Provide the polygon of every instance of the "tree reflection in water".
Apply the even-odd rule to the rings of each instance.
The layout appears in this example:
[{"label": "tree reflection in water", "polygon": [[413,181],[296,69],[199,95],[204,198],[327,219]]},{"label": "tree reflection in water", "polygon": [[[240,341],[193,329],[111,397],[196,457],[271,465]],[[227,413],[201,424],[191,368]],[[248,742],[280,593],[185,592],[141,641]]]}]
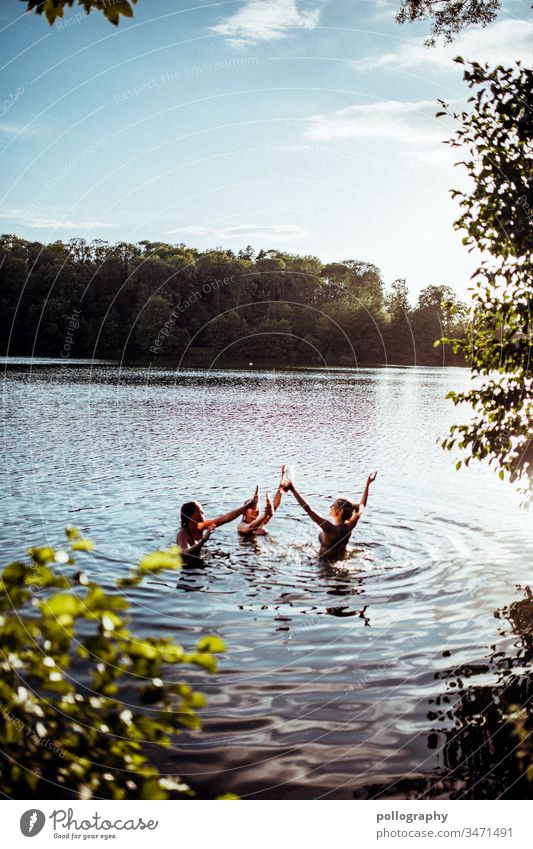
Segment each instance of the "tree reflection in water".
[{"label": "tree reflection in water", "polygon": [[[426,741],[430,749],[437,750],[443,767],[432,776],[401,777],[392,783],[367,787],[365,798],[458,799],[530,799],[533,791],[533,684],[531,673],[533,654],[533,595],[529,586],[518,588],[524,597],[494,612],[495,618],[502,620],[501,635],[509,637],[508,624],[516,638],[507,652],[493,648],[491,654],[481,663],[464,664],[436,673],[435,677],[446,682],[446,690],[435,699],[430,699],[428,718],[433,724]],[[444,651],[443,656],[450,656],[450,651]]]},{"label": "tree reflection in water", "polygon": [[[493,650],[486,663],[458,666],[436,675],[446,679],[447,692],[438,698],[428,717],[438,723],[454,722],[456,728],[450,729],[435,728],[428,736],[429,748],[442,747],[443,764],[447,778],[453,788],[449,794],[454,798],[507,798],[514,799],[531,798],[533,787],[532,779],[533,684],[531,674],[531,664],[533,657],[533,596],[529,587],[519,588],[524,597],[495,612],[495,617],[507,621],[517,639],[512,653]],[[432,786],[422,796],[432,797]],[[492,682],[479,681],[482,676]]]}]

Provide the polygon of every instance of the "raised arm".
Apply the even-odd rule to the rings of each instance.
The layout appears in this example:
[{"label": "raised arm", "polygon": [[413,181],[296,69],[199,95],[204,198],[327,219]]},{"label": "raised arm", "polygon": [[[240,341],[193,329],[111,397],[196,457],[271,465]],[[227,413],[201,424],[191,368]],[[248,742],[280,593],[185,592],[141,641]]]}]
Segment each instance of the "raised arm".
[{"label": "raised arm", "polygon": [[252,534],[265,526],[272,517],[273,513],[273,505],[267,492],[266,497],[265,508],[264,513],[251,522],[247,523],[243,521],[238,525],[238,532],[243,535]]},{"label": "raised arm", "polygon": [[276,512],[280,505],[282,500],[283,495],[285,491],[284,487],[285,477],[285,465],[282,466],[280,483],[275,494],[273,504],[273,512]]},{"label": "raised arm", "polygon": [[369,492],[369,488],[371,483],[375,481],[377,475],[377,471],[368,476],[365,487],[360,503],[360,507],[365,508],[367,503]]},{"label": "raised arm", "polygon": [[257,501],[255,496],[246,501],[239,507],[219,517],[212,519],[207,519],[202,522],[198,523],[198,528],[201,530],[209,526],[213,526],[218,527],[234,520],[244,513],[245,510],[253,505]]},{"label": "raised arm", "polygon": [[[280,483],[275,494],[273,503],[267,491],[266,497],[264,513],[248,524],[243,521],[238,525],[238,532],[244,535],[251,534],[265,526],[272,518],[274,514],[280,506],[285,489],[282,487],[285,482],[285,466],[282,467]],[[256,500],[258,489],[253,499]]]},{"label": "raised arm", "polygon": [[334,526],[332,522],[316,513],[297,490],[292,482],[288,481],[284,487],[287,491],[291,491],[294,495],[296,499],[313,521],[325,530],[333,530]]},{"label": "raised arm", "polygon": [[345,523],[351,526],[356,525],[362,513],[366,506],[368,498],[370,485],[376,479],[377,471],[368,476],[363,493],[361,499],[359,503],[358,511]]}]

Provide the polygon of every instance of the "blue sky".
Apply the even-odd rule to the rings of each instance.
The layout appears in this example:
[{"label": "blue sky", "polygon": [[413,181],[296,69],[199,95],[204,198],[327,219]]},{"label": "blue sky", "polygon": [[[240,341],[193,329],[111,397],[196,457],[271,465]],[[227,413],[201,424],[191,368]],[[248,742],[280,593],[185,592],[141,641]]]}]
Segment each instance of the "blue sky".
[{"label": "blue sky", "polygon": [[144,238],[206,246],[279,248],[328,260],[353,258],[376,263],[388,282],[406,276],[413,295],[428,284],[446,283],[464,296],[476,258],[466,252],[451,225],[458,211],[447,190],[464,182],[453,162],[457,157],[442,142],[451,127],[434,116],[437,97],[461,104],[466,94],[460,68],[450,60],[456,55],[496,62],[530,60],[533,31],[527,0],[508,0],[497,22],[485,29],[469,29],[450,47],[424,48],[427,24],[398,26],[393,19],[398,3],[385,0],[244,0],[214,3],[191,0],[139,0],[132,22],[123,18],[117,30],[97,14],[86,16],[75,9],[51,29],[42,18],[21,14],[25,6],[18,0],[3,0],[0,13],[2,100],[0,112],[1,183],[0,230],[41,241],[79,237],[135,241]]}]

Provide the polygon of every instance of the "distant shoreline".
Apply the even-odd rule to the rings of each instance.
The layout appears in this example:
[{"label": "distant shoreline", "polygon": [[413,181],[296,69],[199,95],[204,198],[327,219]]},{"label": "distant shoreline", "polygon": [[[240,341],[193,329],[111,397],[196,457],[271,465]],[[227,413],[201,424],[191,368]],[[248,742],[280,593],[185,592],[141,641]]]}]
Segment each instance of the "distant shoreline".
[{"label": "distant shoreline", "polygon": [[211,366],[203,359],[197,362],[189,360],[184,364],[174,359],[140,360],[130,360],[75,358],[66,361],[59,357],[47,357],[1,356],[0,365],[5,367],[46,366],[68,369],[78,367],[82,368],[94,366],[118,366],[128,368],[176,369],[180,371],[199,370],[213,371],[226,370],[239,370],[260,371],[277,370],[281,371],[304,370],[329,371],[329,370],[348,371],[371,369],[454,369],[469,370],[467,365],[418,363],[417,364],[362,362],[350,365],[345,363],[341,364],[335,363],[320,365],[302,362],[284,363],[268,360],[249,362],[240,361],[224,362]]}]

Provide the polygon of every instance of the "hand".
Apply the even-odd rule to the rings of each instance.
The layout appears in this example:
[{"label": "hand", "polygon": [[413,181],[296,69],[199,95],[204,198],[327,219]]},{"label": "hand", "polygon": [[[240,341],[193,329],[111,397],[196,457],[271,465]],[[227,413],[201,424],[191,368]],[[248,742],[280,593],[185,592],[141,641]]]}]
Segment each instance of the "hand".
[{"label": "hand", "polygon": [[377,475],[377,471],[368,476],[367,481],[367,485],[368,485],[375,481]]},{"label": "hand", "polygon": [[209,539],[212,534],[216,529],[216,525],[214,524],[210,524],[204,531],[202,537],[203,541],[205,542]]},{"label": "hand", "polygon": [[274,511],[273,504],[267,491],[265,501],[265,515],[269,517],[269,518],[273,516]]},{"label": "hand", "polygon": [[278,489],[283,492],[289,491],[292,487],[292,481],[286,477],[285,470],[285,465],[282,465],[281,476],[280,483]]}]

